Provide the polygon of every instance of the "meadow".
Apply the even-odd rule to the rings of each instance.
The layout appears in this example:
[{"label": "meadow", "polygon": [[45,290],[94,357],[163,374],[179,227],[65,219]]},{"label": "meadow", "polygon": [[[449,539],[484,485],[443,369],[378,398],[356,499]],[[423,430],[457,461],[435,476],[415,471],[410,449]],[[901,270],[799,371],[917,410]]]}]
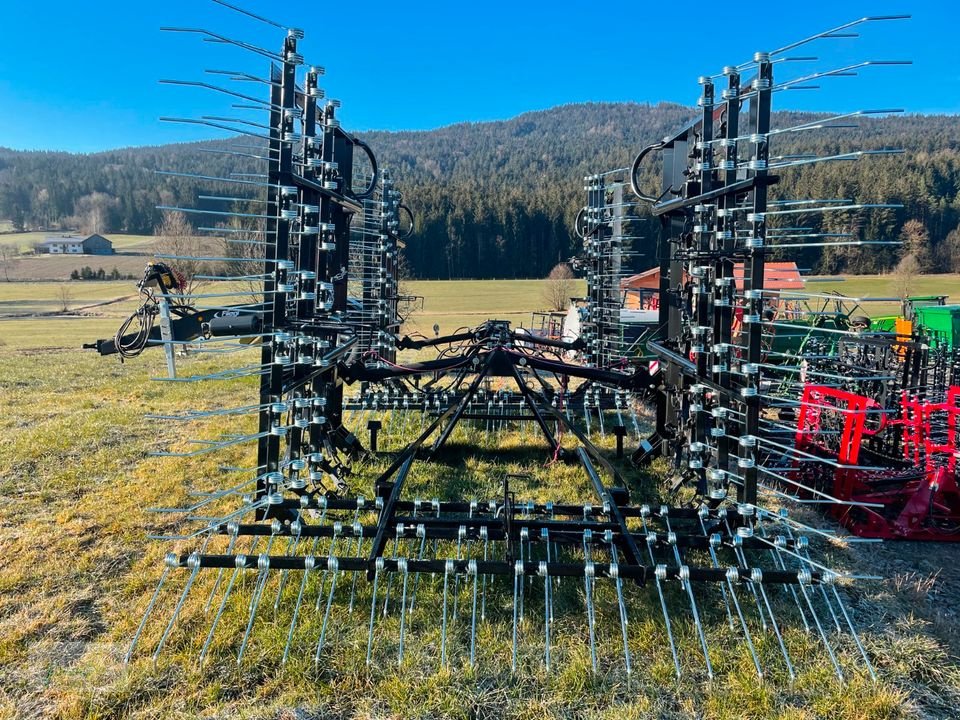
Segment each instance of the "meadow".
[{"label": "meadow", "polygon": [[[591,673],[582,598],[575,584],[560,601],[553,672],[544,672],[539,632],[533,621],[523,625],[519,670],[510,673],[509,591],[490,607],[491,620],[481,626],[478,667],[468,665],[465,623],[455,626],[449,667],[439,668],[439,579],[425,581],[410,623],[406,660],[396,664],[397,615],[384,620],[371,667],[365,661],[370,589],[360,583],[357,614],[336,603],[329,648],[318,665],[312,656],[323,613],[304,611],[295,652],[287,664],[281,662],[292,596],[274,610],[264,608],[242,663],[235,660],[254,579],[249,576],[227,607],[209,660],[202,665],[196,660],[212,614],[203,607],[213,578],[190,595],[162,654],[152,659],[164,623],[151,623],[131,664],[122,659],[162,571],[163,553],[189,546],[149,541],[146,532],[174,530],[173,521],[146,508],[189,504],[189,490],[220,487],[218,465],[250,465],[249,446],[189,459],[149,456],[152,451],[187,448],[185,437],[215,439],[223,429],[215,422],[162,423],[145,415],[248,404],[257,396],[252,377],[215,383],[155,382],[165,369],[157,351],[123,364],[78,347],[99,337],[109,337],[133,306],[133,298],[133,282],[69,283],[74,315],[8,316],[59,311],[61,283],[0,283],[0,363],[0,706],[0,717],[265,718],[781,718],[785,720],[955,717],[960,701],[957,624],[960,572],[953,546],[907,543],[824,548],[833,564],[852,573],[883,576],[842,589],[880,679],[875,682],[856,666],[852,643],[836,638],[841,661],[851,670],[841,684],[818,645],[793,617],[785,637],[799,669],[793,684],[776,664],[776,648],[768,635],[758,642],[771,673],[759,681],[742,643],[724,622],[722,606],[704,608],[716,677],[706,679],[692,622],[678,618],[675,629],[683,660],[683,679],[675,680],[655,594],[649,589],[629,588],[632,676],[624,673],[615,602],[608,592],[598,600],[600,643],[599,673]],[[504,473],[519,474],[518,495],[555,500],[590,496],[577,468],[550,464],[531,431],[509,432],[483,441],[466,425],[453,438],[456,449],[446,462],[419,464],[409,488],[424,497],[449,493],[489,497]],[[406,329],[430,335],[436,323],[444,334],[491,317],[522,321],[542,305],[539,281],[410,282],[408,292],[425,298]],[[384,438],[384,454],[359,463],[350,484],[369,495],[369,483],[403,441],[396,427]],[[655,503],[662,490],[658,471],[638,472],[621,463],[635,497]],[[889,278],[855,278],[833,284],[851,295],[889,296]],[[181,371],[196,375],[225,366],[227,358],[198,354],[181,360]],[[924,277],[915,292],[960,295],[957,276]],[[183,583],[162,592],[159,602],[168,616]],[[673,586],[667,600],[678,609],[685,597]],[[250,429],[249,416],[229,429]],[[608,451],[613,440],[594,436]]]}]

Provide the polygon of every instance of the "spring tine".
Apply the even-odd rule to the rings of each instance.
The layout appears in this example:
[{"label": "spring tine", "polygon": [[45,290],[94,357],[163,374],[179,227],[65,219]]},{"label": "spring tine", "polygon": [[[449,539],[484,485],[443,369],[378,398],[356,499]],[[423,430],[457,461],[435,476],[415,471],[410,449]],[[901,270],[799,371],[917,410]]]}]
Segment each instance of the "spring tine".
[{"label": "spring tine", "polygon": [[[842,629],[838,618],[834,610],[823,583],[819,583],[819,588],[826,606],[832,618],[838,633],[842,633]],[[812,567],[812,560],[810,556],[805,536],[800,543],[800,554],[809,561],[807,564],[808,569]],[[788,537],[794,541],[796,546],[798,540],[788,525],[784,525],[784,529]]]},{"label": "spring tine", "polygon": [[[383,616],[386,617],[388,613],[390,595],[393,573],[388,573],[382,612]],[[402,532],[401,526],[398,525],[397,534],[393,541],[393,557],[395,560],[398,556],[399,542],[399,537]],[[403,609],[401,608],[401,613]]]},{"label": "spring tine", "polygon": [[472,608],[471,621],[470,663],[471,667],[475,667],[476,663],[476,632],[477,610],[478,586],[478,570],[476,560],[472,559],[468,561],[468,574],[473,576]]},{"label": "spring tine", "polygon": [[745,638],[750,653],[759,677],[762,679],[763,674],[750,632],[736,594],[735,582],[739,582],[739,570],[735,567],[728,567],[726,574],[726,582],[730,589],[730,594],[733,600]]},{"label": "spring tine", "polygon": [[[552,623],[554,620],[552,597],[552,587],[545,587],[545,595],[546,609],[548,621]],[[551,545],[549,532],[549,528],[542,528],[541,534],[546,550],[546,561],[549,565],[551,561]],[[547,579],[547,585],[549,586],[552,580]],[[551,509],[551,517],[552,515],[552,507]]]},{"label": "spring tine", "polygon": [[774,615],[767,595],[764,588],[762,580],[762,569],[755,567],[751,570],[752,579],[757,585],[759,591],[762,597],[771,621],[780,649],[785,661],[791,684],[795,679],[795,671],[781,633]]},{"label": "spring tine", "polygon": [[691,609],[700,641],[706,664],[708,679],[713,680],[713,671],[709,656],[708,646],[693,593],[691,584],[689,581],[689,567],[686,565],[681,565],[679,571],[679,576],[683,587],[686,591],[690,601]]},{"label": "spring tine", "polygon": [[632,420],[636,436],[638,441],[640,441],[643,439],[641,435],[638,419],[634,405],[635,405],[635,402],[630,402],[629,407]]},{"label": "spring tine", "polygon": [[[811,633],[811,628],[804,610],[795,589],[792,584],[788,584],[789,592],[792,596],[796,604],[806,632]],[[787,566],[778,548],[775,544],[768,552],[779,570],[787,570]],[[762,536],[766,538],[767,534],[765,529],[763,523],[756,523]]]},{"label": "spring tine", "polygon": [[[717,533],[713,537],[709,537],[704,520],[705,513],[708,513],[706,506],[701,506],[701,510],[698,513],[698,517],[704,536],[708,538],[708,548],[712,564],[715,569],[720,567],[718,558],[716,554],[715,545],[719,545],[720,537]],[[730,628],[734,630],[735,626],[726,589],[724,584],[720,584],[720,588],[722,594]],[[731,586],[731,593],[734,591]],[[736,596],[734,600],[736,603]]]},{"label": "spring tine", "polygon": [[644,506],[640,516],[646,537],[646,543],[651,563],[655,568],[654,577],[669,642],[677,679],[681,679],[681,670],[677,650],[672,631],[672,627],[662,586],[666,578],[666,565],[657,564],[653,551],[653,547],[657,539],[655,533],[649,532],[645,518],[650,509]]},{"label": "spring tine", "polygon": [[831,582],[830,585],[839,607],[844,617],[852,637],[865,663],[872,680],[876,682],[877,678],[875,670],[867,655],[866,651],[862,644],[857,632],[836,588],[835,582]]},{"label": "spring tine", "polygon": [[[453,607],[452,616],[454,623],[458,616],[459,580],[459,575],[454,575],[453,602]],[[462,558],[462,547],[463,541],[466,537],[467,533],[467,529],[465,525],[461,525],[458,530],[457,549],[456,558],[459,562]]]},{"label": "spring tine", "polygon": [[[129,664],[140,637],[146,625],[148,619],[153,610],[165,581],[171,568],[170,557],[168,554],[168,561],[141,621],[125,656],[124,662]],[[176,557],[171,558],[175,561]]]},{"label": "spring tine", "polygon": [[321,576],[321,582],[314,610],[319,611],[325,588],[327,575],[330,567],[330,563],[334,558],[336,545],[342,530],[342,525],[339,521],[334,523],[333,533],[328,551],[327,562]]},{"label": "spring tine", "polygon": [[513,596],[513,622],[511,671],[515,673],[517,668],[518,621],[518,599],[519,587],[521,583],[521,578],[523,574],[523,563],[519,559],[515,564]]},{"label": "spring tine", "polygon": [[221,618],[227,603],[230,594],[241,571],[245,566],[246,558],[243,554],[236,557],[236,563],[234,572],[231,577],[209,631],[201,650],[198,661],[201,666],[204,662],[208,651],[216,628]]},{"label": "spring tine", "polygon": [[[520,622],[523,622],[524,616],[524,599],[526,583],[525,579],[521,579],[520,582],[519,607],[519,618]],[[519,561],[522,565],[525,561],[524,552],[524,540],[529,536],[529,530],[526,526],[521,529],[521,539],[518,544],[520,555]]]},{"label": "spring tine", "polygon": [[454,570],[454,560],[448,559],[445,564],[443,584],[443,605],[442,616],[441,639],[441,668],[446,666],[446,654],[448,594],[449,578]]},{"label": "spring tine", "polygon": [[597,659],[595,629],[595,611],[593,597],[593,589],[595,574],[595,567],[593,561],[586,561],[584,569],[586,604],[588,620],[590,648],[592,672],[597,673]]},{"label": "spring tine", "polygon": [[[480,536],[484,543],[483,558],[484,562],[488,561],[489,553],[489,536],[487,526],[482,526],[480,529]],[[481,606],[481,620],[485,620],[486,598],[486,592],[488,575],[484,574],[482,581]]]},{"label": "spring tine", "polygon": [[286,664],[288,658],[301,605],[310,572],[314,569],[316,562],[314,555],[310,555],[304,558],[304,569],[302,578],[288,633],[281,664]]},{"label": "spring tine", "polygon": [[160,653],[169,635],[182,608],[199,570],[199,554],[192,554],[188,559],[188,567],[192,568],[191,573],[178,601],[153,656],[154,663],[157,662]]},{"label": "spring tine", "polygon": [[376,614],[377,598],[377,592],[380,575],[384,567],[384,558],[378,557],[375,563],[375,572],[373,584],[367,648],[366,659],[366,663],[369,668],[371,663],[374,627]]},{"label": "spring tine", "polygon": [[[274,612],[278,612],[279,605],[286,582],[288,576],[290,571],[284,568],[281,572],[276,595],[273,607]],[[300,541],[299,529],[296,534],[288,540],[285,555],[290,556],[295,553]],[[295,527],[299,528],[298,523]]]},{"label": "spring tine", "polygon": [[836,657],[809,596],[806,591],[805,584],[809,584],[810,580],[810,576],[809,571],[803,570],[798,571],[798,585],[809,609],[821,638],[826,648],[839,680],[844,683],[844,677]]},{"label": "spring tine", "polygon": [[628,639],[628,620],[627,611],[623,595],[621,579],[619,575],[619,568],[618,551],[616,545],[611,541],[610,545],[612,562],[611,561],[609,575],[614,579],[620,615],[622,635],[624,647],[625,668],[628,676],[631,676],[632,672]]},{"label": "spring tine", "polygon": [[[425,525],[421,523],[417,525],[416,533],[420,540],[420,545],[418,550],[417,559],[421,561],[424,557],[426,542],[426,534]],[[414,580],[409,607],[407,611],[412,615],[417,595],[418,586],[420,577],[419,571],[414,574]],[[416,510],[414,510],[414,518],[416,515]]]},{"label": "spring tine", "polygon": [[[362,547],[363,537],[363,526],[356,520],[353,530],[356,537],[355,556],[360,556]],[[358,571],[354,570],[352,573],[352,581],[351,592],[348,607],[348,614],[352,615],[354,606],[356,591]]]},{"label": "spring tine", "polygon": [[541,561],[538,566],[538,575],[544,579],[544,657],[546,670],[549,672],[551,668],[550,643],[550,625],[551,621],[550,604],[550,585],[551,581],[548,572],[548,562]]},{"label": "spring tine", "polygon": [[[209,610],[212,604],[213,599],[220,585],[225,568],[220,568],[217,573],[215,581],[204,607],[204,613],[206,614]],[[237,536],[237,533],[232,533],[226,551],[226,555],[232,555]]]},{"label": "spring tine", "polygon": [[[738,560],[739,567],[748,570],[750,569],[742,548],[742,535],[733,532],[727,516],[724,516],[724,522],[732,539],[732,545],[734,553]],[[766,618],[762,608],[758,594],[752,581],[747,581],[747,585],[756,603],[758,609],[763,630],[767,630]],[[753,535],[753,526],[749,524],[738,529],[747,532],[746,538]]]},{"label": "spring tine", "polygon": [[238,664],[241,662],[255,619],[261,597],[268,579],[269,563],[269,555],[263,554],[258,559],[258,565],[259,571],[257,580],[251,600],[249,617],[245,632],[243,637],[237,659]]},{"label": "spring tine", "polygon": [[408,570],[408,562],[406,558],[400,558],[397,562],[398,570],[403,573],[403,586],[401,603],[400,622],[400,634],[398,654],[398,666],[402,665],[403,659],[406,613],[403,612],[403,608],[406,607],[409,575]]},{"label": "spring tine", "polygon": [[338,567],[338,561],[336,557],[329,557],[327,563],[327,568],[331,573],[332,577],[330,589],[327,601],[319,639],[315,655],[315,664],[319,663],[321,652],[325,642],[325,637],[336,587],[337,579],[339,574]]}]

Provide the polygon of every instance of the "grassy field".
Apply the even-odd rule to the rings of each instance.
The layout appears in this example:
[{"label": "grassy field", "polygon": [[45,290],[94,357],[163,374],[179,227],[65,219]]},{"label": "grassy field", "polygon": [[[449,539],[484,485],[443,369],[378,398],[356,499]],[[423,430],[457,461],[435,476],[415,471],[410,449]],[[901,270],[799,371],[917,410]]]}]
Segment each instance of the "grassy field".
[{"label": "grassy field", "polygon": [[[57,280],[68,280],[71,272],[89,266],[95,271],[102,267],[108,274],[115,268],[125,275],[140,276],[157,239],[149,235],[134,235],[108,234],[104,236],[113,242],[116,253],[112,255],[84,255],[74,256],[25,254],[3,273],[3,277],[18,281]],[[28,232],[0,234],[0,244],[14,244],[23,253],[32,253],[33,245],[59,233]]]},{"label": "grassy field", "polygon": [[[957,619],[960,571],[951,546],[888,543],[831,550],[831,562],[850,572],[884,576],[843,591],[881,678],[874,684],[861,669],[838,683],[825,654],[784,607],[787,642],[799,668],[792,685],[778,666],[772,637],[756,632],[770,674],[759,682],[743,645],[724,622],[722,605],[703,606],[716,677],[706,680],[693,625],[679,610],[686,600],[675,585],[668,592],[685,671],[682,681],[674,680],[656,595],[651,589],[628,588],[633,676],[624,674],[615,601],[609,591],[599,595],[600,673],[591,675],[582,595],[575,584],[562,596],[555,634],[555,670],[544,672],[540,631],[533,618],[522,625],[519,672],[510,674],[509,590],[490,609],[491,621],[482,625],[478,667],[468,665],[465,622],[454,625],[449,669],[438,668],[440,582],[426,579],[410,622],[406,661],[396,667],[397,615],[381,622],[372,668],[364,665],[371,589],[361,582],[357,598],[360,613],[349,614],[344,596],[333,608],[330,644],[318,666],[312,661],[323,613],[305,607],[291,662],[280,664],[293,599],[289,592],[275,612],[264,606],[242,664],[235,661],[253,583],[251,574],[227,606],[210,660],[201,667],[196,660],[213,612],[202,607],[213,582],[208,576],[187,599],[177,627],[156,663],[150,656],[164,625],[153,621],[132,664],[121,661],[161,572],[163,552],[175,548],[145,539],[146,530],[173,530],[170,519],[146,512],[149,506],[187,504],[187,490],[219,488],[218,464],[250,465],[249,446],[192,459],[148,458],[150,451],[186,447],[184,437],[216,438],[223,423],[195,421],[184,426],[147,420],[145,413],[245,405],[257,396],[253,378],[202,384],[150,382],[164,370],[157,351],[125,364],[77,349],[82,342],[112,335],[130,302],[92,308],[93,316],[0,320],[0,633],[0,717],[269,718],[772,718],[791,719],[953,718],[960,701]],[[504,472],[530,474],[514,486],[523,497],[558,500],[590,497],[584,478],[568,465],[545,466],[545,450],[530,431],[506,433],[475,452],[465,448],[478,436],[466,426],[453,437],[460,450],[446,462],[417,465],[409,491],[426,497],[456,494],[490,498]],[[538,282],[411,283],[411,291],[426,297],[415,328],[431,336],[434,322],[445,332],[492,317],[524,319],[541,305]],[[39,311],[57,305],[59,283],[0,284],[0,308]],[[78,306],[131,295],[132,283],[71,283]],[[657,502],[659,477],[626,469],[635,498]],[[350,483],[370,496],[370,482],[389,456],[361,463]],[[181,360],[181,371],[197,374],[224,366],[223,358],[200,355]],[[860,279],[837,287],[880,296],[882,279]],[[169,616],[183,583],[167,587],[160,597],[161,618]],[[945,293],[960,286],[956,275],[925,279]],[[836,639],[844,667],[854,668],[855,647]],[[402,440],[395,425],[383,441],[387,450],[398,448]],[[248,417],[230,426],[231,432],[252,428]]]}]

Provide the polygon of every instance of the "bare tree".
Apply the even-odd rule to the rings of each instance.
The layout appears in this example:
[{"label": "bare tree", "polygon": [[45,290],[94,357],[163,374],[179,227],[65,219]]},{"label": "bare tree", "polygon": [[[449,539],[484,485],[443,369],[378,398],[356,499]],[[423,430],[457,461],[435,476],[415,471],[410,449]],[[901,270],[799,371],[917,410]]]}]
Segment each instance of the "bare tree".
[{"label": "bare tree", "polygon": [[903,299],[909,296],[916,278],[920,271],[920,266],[915,256],[911,254],[907,254],[900,261],[893,272],[893,286],[897,296]]},{"label": "bare tree", "polygon": [[60,285],[57,294],[57,298],[60,305],[60,312],[66,313],[69,309],[69,304],[72,298],[72,291],[70,287],[66,285]]},{"label": "bare tree", "polygon": [[572,269],[568,263],[562,262],[554,266],[545,281],[541,297],[546,304],[548,310],[557,311],[567,310],[575,285],[575,276]]},{"label": "bare tree", "polygon": [[74,215],[72,219],[84,232],[100,234],[109,230],[112,209],[118,204],[117,198],[102,192],[96,192],[78,198],[74,205]]},{"label": "bare tree", "polygon": [[194,230],[184,213],[179,211],[164,211],[161,224],[155,228],[156,239],[154,243],[155,250],[158,254],[173,255],[178,258],[164,261],[180,276],[183,286],[182,291],[187,294],[191,293],[203,282],[196,277],[206,272],[208,264],[196,258],[202,255],[202,239],[194,234]]},{"label": "bare tree", "polygon": [[930,234],[923,222],[913,219],[906,222],[901,231],[900,238],[903,243],[902,254],[903,259],[912,254],[916,262],[917,272],[924,273],[933,270],[933,254],[931,250]]},{"label": "bare tree", "polygon": [[10,282],[9,273],[19,262],[19,249],[16,244],[9,243],[4,244],[0,244],[0,269],[3,269],[5,281]]},{"label": "bare tree", "polygon": [[258,219],[231,217],[224,229],[223,237],[219,241],[219,256],[232,259],[220,263],[219,274],[228,277],[237,278],[236,282],[247,291],[248,297],[240,301],[255,304],[262,302],[264,263],[259,261],[265,257],[264,238],[265,223]]},{"label": "bare tree", "polygon": [[940,272],[956,272],[960,271],[960,225],[949,232],[944,239],[938,246],[938,254],[939,260],[938,267]]}]

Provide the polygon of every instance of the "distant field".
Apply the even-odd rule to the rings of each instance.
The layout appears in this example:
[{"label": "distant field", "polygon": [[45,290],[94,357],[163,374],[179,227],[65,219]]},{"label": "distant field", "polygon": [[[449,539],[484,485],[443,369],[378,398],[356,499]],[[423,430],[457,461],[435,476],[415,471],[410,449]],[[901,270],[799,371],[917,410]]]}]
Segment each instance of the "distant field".
[{"label": "distant field", "polygon": [[[808,277],[806,289],[808,293],[824,293],[830,291],[836,291],[849,297],[862,298],[893,298],[897,296],[896,282],[892,276],[877,276]],[[960,303],[960,275],[956,274],[920,275],[910,283],[909,291],[911,295],[950,295],[949,302]],[[866,301],[861,303],[866,315],[873,316],[893,314],[900,311],[900,303],[896,300],[887,300],[882,302]]]},{"label": "distant field", "polygon": [[[16,244],[22,252],[30,251],[35,243],[43,241],[49,237],[55,237],[62,234],[74,234],[67,232],[39,232],[9,233],[3,232],[3,223],[0,224],[0,244]],[[137,251],[149,251],[155,237],[151,235],[117,234],[103,234],[103,236],[111,241],[118,252]]]},{"label": "distant field", "polygon": [[[406,283],[405,290],[412,294],[423,296],[422,310],[418,308],[403,329],[407,334],[418,333],[433,337],[433,325],[439,325],[441,334],[450,334],[463,327],[470,327],[489,319],[510,320],[514,326],[529,326],[532,312],[543,309],[544,303],[542,296],[544,280],[461,280],[457,281],[413,281]],[[574,291],[575,296],[585,293],[585,282],[577,281]]]},{"label": "distant field", "polygon": [[[136,295],[134,281],[76,282],[0,282],[0,340],[14,347],[75,346],[107,331],[112,334],[121,320],[136,307],[135,299],[97,307],[88,307],[105,301]],[[412,281],[405,284],[404,291],[424,297],[403,329],[405,333],[433,336],[433,325],[439,325],[441,334],[454,333],[458,328],[474,326],[490,318],[510,320],[516,326],[530,324],[532,312],[543,309],[542,280],[485,280],[480,281]],[[807,288],[810,293],[840,292],[848,296],[862,298],[893,297],[893,279],[885,276],[856,276],[845,278],[811,278]],[[911,293],[916,294],[948,294],[955,303],[960,301],[960,275],[930,275],[917,278]],[[32,319],[10,319],[25,314],[52,313],[60,309],[60,289],[64,285],[70,293],[68,309],[83,312],[84,317],[48,317]],[[861,303],[867,315],[893,314],[899,311],[899,303],[895,301]],[[139,275],[146,258],[139,257],[133,273]],[[583,282],[579,280],[573,293],[584,293]],[[75,260],[79,258],[55,258],[52,260]],[[223,291],[211,286],[207,292]]]},{"label": "distant field", "polygon": [[[68,280],[71,272],[89,266],[95,271],[102,267],[107,274],[115,268],[122,274],[140,275],[148,256],[152,254],[155,237],[148,235],[132,235],[109,234],[103,235],[113,242],[117,255],[81,255],[67,256],[37,255],[25,254],[7,271],[3,273],[4,279],[8,273],[11,280]],[[0,234],[0,244],[15,244],[22,253],[31,253],[35,243],[60,233],[29,232],[21,233]]]}]

